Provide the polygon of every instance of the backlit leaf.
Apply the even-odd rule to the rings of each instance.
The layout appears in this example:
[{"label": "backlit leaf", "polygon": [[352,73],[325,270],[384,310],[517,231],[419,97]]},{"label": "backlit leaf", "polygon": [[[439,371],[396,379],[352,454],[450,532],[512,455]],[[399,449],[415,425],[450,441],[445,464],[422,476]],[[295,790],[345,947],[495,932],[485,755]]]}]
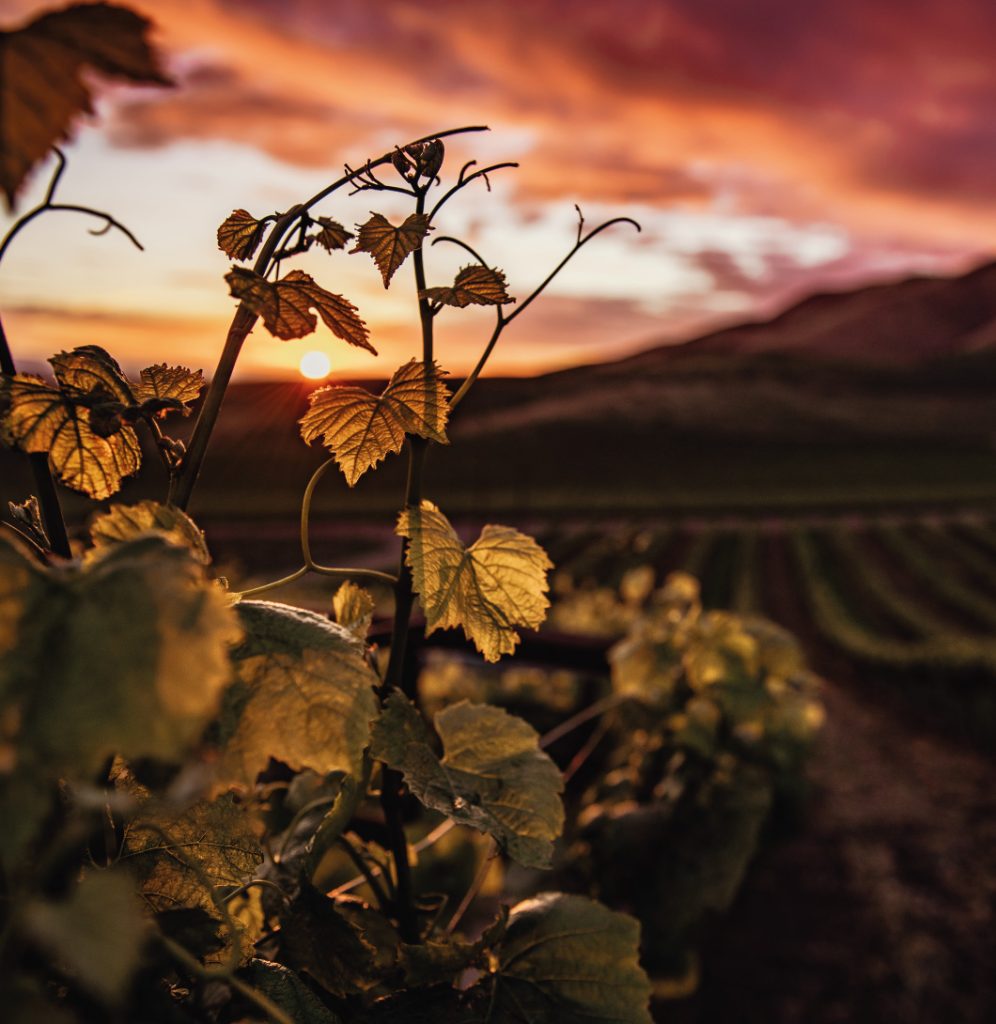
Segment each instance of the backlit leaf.
[{"label": "backlit leaf", "polygon": [[462,268],[458,273],[451,287],[436,287],[425,289],[420,292],[420,296],[439,303],[462,308],[471,305],[501,305],[514,302],[507,294],[505,276],[503,272],[480,264],[474,264]]},{"label": "backlit leaf", "polygon": [[369,220],[357,228],[357,241],[351,253],[366,252],[372,255],[381,274],[386,289],[393,275],[410,253],[420,248],[430,229],[429,218],[424,214],[410,214],[400,226],[394,226],[380,213],[372,213]]},{"label": "backlit leaf", "polygon": [[243,601],[236,607],[247,637],[232,655],[237,679],[226,693],[221,719],[222,743],[220,778],[250,785],[273,757],[298,771],[309,768],[321,774],[340,770],[358,777],[378,704],[373,689],[380,681],[365,660],[363,647],[346,629],[314,613],[275,603]]},{"label": "backlit leaf", "polygon": [[72,125],[81,114],[92,113],[91,91],[85,72],[91,69],[110,77],[137,83],[169,84],[146,37],[151,23],[146,18],[126,8],[104,3],[79,4],[41,15],[19,30],[0,32],[0,183],[9,209],[31,169],[61,140],[68,139]]},{"label": "backlit leaf", "polygon": [[95,549],[90,558],[100,549],[126,541],[148,532],[160,533],[173,543],[187,546],[198,561],[206,565],[211,561],[203,533],[186,513],[174,506],[165,505],[149,500],[132,505],[113,504],[108,510],[96,516],[90,527],[90,535]]},{"label": "backlit leaf", "polygon": [[329,252],[344,248],[348,240],[354,237],[353,233],[345,229],[342,224],[328,217],[318,217],[317,222],[321,229],[314,235],[314,240]]},{"label": "backlit leaf", "polygon": [[634,918],[615,912],[588,898],[549,892],[520,903],[511,911],[505,936],[497,949],[497,965],[493,979],[494,993],[485,1021],[489,1024],[591,1024],[592,1020],[615,1024],[653,1024],[649,1013],[650,983],[638,960],[640,925]]},{"label": "backlit leaf", "polygon": [[54,569],[43,569],[16,545],[0,541],[0,718],[11,774],[0,776],[0,811],[6,827],[0,832],[0,851],[15,849],[25,840],[18,815],[10,812],[10,798],[24,792],[18,780],[92,779],[110,755],[172,759],[185,754],[218,709],[221,693],[230,679],[229,647],[241,636],[237,620],[225,597],[186,549],[148,535],[107,549],[82,567],[72,564]]},{"label": "backlit leaf", "polygon": [[465,548],[445,516],[428,500],[402,511],[395,532],[409,539],[406,557],[413,574],[413,582],[425,612],[427,635],[440,628],[460,627],[488,661],[497,661],[503,653],[512,653],[519,639],[516,627],[536,628],[542,623],[549,605],[547,571],[553,567],[545,552],[533,539],[509,527],[487,525],[472,546]]},{"label": "backlit leaf", "polygon": [[241,261],[251,258],[255,253],[262,239],[267,222],[258,220],[242,208],[233,211],[219,227],[217,231],[218,248],[231,258]]},{"label": "backlit leaf", "polygon": [[271,283],[247,268],[234,267],[226,276],[232,295],[242,301],[253,312],[262,317],[266,328],[271,334],[284,340],[302,337],[314,331],[317,324],[317,316],[310,311],[315,308],[326,325],[342,340],[377,354],[368,339],[368,330],[354,306],[347,299],[329,292],[319,286],[311,276],[299,270],[293,270],[275,283]]},{"label": "backlit leaf", "polygon": [[529,724],[497,707],[461,702],[437,712],[434,722],[443,746],[443,759],[436,758],[427,730],[415,706],[396,690],[391,694],[381,718],[374,724],[370,755],[403,772],[407,786],[423,804],[477,830],[492,835],[509,856],[528,867],[550,867],[554,842],[563,828],[562,777],[555,764],[538,747],[538,735]]},{"label": "backlit leaf", "polygon": [[140,402],[154,399],[173,400],[185,405],[196,400],[205,385],[202,370],[193,371],[183,366],[171,367],[164,363],[154,365],[141,370],[140,375],[140,382],[134,389],[136,397]]},{"label": "backlit leaf", "polygon": [[365,642],[372,621],[374,606],[374,601],[369,592],[350,581],[346,581],[339,588],[333,598],[333,612],[335,621],[344,627],[360,642]]},{"label": "backlit leaf", "polygon": [[445,429],[449,410],[447,389],[442,379],[443,373],[434,363],[427,374],[424,362],[412,360],[397,370],[380,395],[375,395],[363,388],[344,385],[332,385],[315,390],[309,397],[311,408],[300,421],[302,437],[308,444],[319,437],[334,455],[351,487],[364,473],[388,455],[401,451],[406,434],[413,434],[447,444]]}]

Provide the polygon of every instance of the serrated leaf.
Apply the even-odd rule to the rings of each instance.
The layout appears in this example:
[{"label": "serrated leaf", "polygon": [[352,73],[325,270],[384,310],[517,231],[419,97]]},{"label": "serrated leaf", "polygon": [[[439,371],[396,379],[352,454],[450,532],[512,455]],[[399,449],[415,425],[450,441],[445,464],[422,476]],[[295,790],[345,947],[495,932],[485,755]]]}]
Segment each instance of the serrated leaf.
[{"label": "serrated leaf", "polygon": [[5,427],[13,442],[27,452],[47,453],[52,470],[61,482],[98,500],[109,497],[120,489],[123,479],[139,470],[141,463],[141,450],[135,429],[120,420],[121,411],[134,404],[134,396],[117,363],[102,349],[96,346],[83,346],[72,351],[60,353],[50,360],[58,383],[55,387],[35,375],[19,374],[10,379],[7,390],[8,408]]},{"label": "serrated leaf", "polygon": [[444,373],[434,363],[428,371],[424,363],[413,359],[398,369],[379,396],[357,386],[332,385],[318,389],[309,396],[311,408],[300,421],[302,438],[309,443],[320,438],[335,457],[349,485],[353,486],[362,475],[389,454],[400,452],[407,434],[413,434],[447,444],[446,428],[449,393],[442,379]]},{"label": "serrated leaf", "polygon": [[461,308],[471,305],[503,305],[516,301],[507,295],[505,274],[501,271],[479,264],[473,264],[460,269],[451,287],[435,287],[422,290],[420,296],[434,302]]},{"label": "serrated leaf", "polygon": [[613,911],[592,900],[579,896],[548,892],[519,904],[511,911],[506,932],[498,948],[492,1004],[485,1019],[488,1024],[591,1024],[592,1020],[616,1024],[653,1024],[648,1008],[651,989],[648,978],[638,962],[640,926],[634,918]]},{"label": "serrated leaf", "polygon": [[205,385],[202,370],[193,371],[183,366],[171,367],[164,363],[155,364],[140,371],[140,382],[134,389],[136,397],[140,402],[156,400],[179,402],[183,406],[196,400]]},{"label": "serrated leaf", "polygon": [[519,638],[515,627],[537,628],[545,618],[549,606],[547,572],[553,566],[543,549],[531,538],[509,527],[487,525],[472,546],[465,548],[445,516],[432,502],[424,501],[418,506],[402,511],[395,532],[409,540],[405,558],[413,573],[413,584],[425,611],[427,636],[439,628],[461,627],[487,661],[497,661],[502,654],[513,652]]},{"label": "serrated leaf", "polygon": [[350,581],[346,581],[339,588],[333,598],[333,614],[336,622],[343,626],[360,642],[365,642],[373,619],[374,601],[369,592]]},{"label": "serrated leaf", "polygon": [[317,325],[317,317],[310,309],[315,308],[326,325],[343,341],[377,354],[368,339],[369,332],[354,306],[347,299],[329,292],[319,286],[311,276],[299,270],[293,270],[275,283],[271,283],[247,268],[234,267],[226,276],[232,295],[242,301],[253,312],[262,317],[266,328],[271,334],[284,340],[302,337],[314,331]]},{"label": "serrated leaf", "polygon": [[538,745],[538,734],[530,725],[499,708],[462,701],[437,713],[434,723],[443,745],[443,758],[437,758],[418,710],[397,690],[391,694],[371,736],[371,755],[403,773],[410,791],[426,806],[492,836],[510,856],[528,867],[549,867],[555,839],[562,833],[564,814],[560,794],[563,790],[562,774]]},{"label": "serrated leaf", "polygon": [[10,805],[26,794],[25,778],[44,785],[61,777],[91,779],[113,753],[128,758],[152,757],[168,760],[184,755],[218,709],[221,692],[230,679],[229,648],[241,634],[229,602],[187,550],[150,536],[119,544],[82,565],[44,569],[12,543],[0,541],[0,715],[12,770],[0,778],[0,809],[7,826],[0,833],[0,852],[16,852],[30,834]]},{"label": "serrated leaf", "polygon": [[127,8],[104,3],[81,4],[43,14],[19,30],[0,32],[0,184],[10,209],[29,172],[61,140],[69,138],[72,125],[81,115],[93,113],[91,90],[85,73],[91,69],[113,78],[138,83],[169,84],[146,38],[151,22]]},{"label": "serrated leaf", "polygon": [[240,974],[252,987],[261,992],[287,1015],[296,1024],[340,1024],[340,1019],[328,1009],[294,971],[282,964],[253,958]]},{"label": "serrated leaf", "polygon": [[35,900],[23,910],[23,925],[26,933],[87,991],[104,1003],[113,1006],[124,1000],[130,978],[140,964],[146,929],[139,906],[127,876],[118,871],[97,871],[88,873],[76,886],[67,900],[57,902]]},{"label": "serrated leaf", "polygon": [[328,217],[318,217],[317,222],[320,229],[314,236],[314,240],[329,252],[344,248],[348,240],[354,237],[353,233],[344,228],[342,224]]},{"label": "serrated leaf", "polygon": [[266,221],[259,221],[245,210],[240,208],[233,211],[219,227],[217,231],[218,248],[229,257],[240,261],[249,259],[254,255],[261,241],[266,225]]},{"label": "serrated leaf", "polygon": [[232,654],[236,680],[226,693],[221,718],[221,758],[218,777],[250,786],[272,757],[298,771],[309,768],[321,774],[340,770],[359,777],[372,723],[379,708],[373,689],[380,681],[365,660],[363,648],[347,630],[322,616],[286,605],[243,600],[236,608],[247,637]]},{"label": "serrated leaf", "polygon": [[133,505],[113,504],[107,511],[96,515],[90,527],[90,537],[95,549],[87,555],[91,558],[99,550],[134,538],[148,532],[159,533],[175,544],[187,547],[198,561],[206,565],[211,561],[203,533],[186,513],[176,507],[147,500]]},{"label": "serrated leaf", "polygon": [[386,289],[393,275],[410,253],[420,248],[430,229],[429,217],[424,214],[410,214],[400,226],[394,226],[380,213],[372,213],[369,220],[357,227],[357,241],[350,253],[367,252],[372,256],[381,274]]},{"label": "serrated leaf", "polygon": [[[215,901],[252,878],[263,857],[255,825],[245,809],[236,803],[231,795],[224,795],[212,801],[202,800],[183,810],[153,807],[140,813],[125,829],[121,860],[136,879],[138,891],[150,909],[156,913],[184,908],[203,910],[220,924],[223,919]],[[258,935],[241,928],[238,940],[245,955]],[[235,936],[226,936],[232,942]]]}]

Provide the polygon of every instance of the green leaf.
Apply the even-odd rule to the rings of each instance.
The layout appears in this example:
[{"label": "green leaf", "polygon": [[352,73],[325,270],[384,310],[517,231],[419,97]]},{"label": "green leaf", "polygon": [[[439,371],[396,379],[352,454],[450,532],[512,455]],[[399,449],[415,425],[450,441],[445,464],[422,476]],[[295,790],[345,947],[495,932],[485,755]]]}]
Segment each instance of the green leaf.
[{"label": "green leaf", "polygon": [[374,601],[370,593],[351,581],[346,581],[339,588],[333,598],[333,612],[336,622],[345,628],[360,642],[365,642],[372,622],[374,607]]},{"label": "green leaf", "polygon": [[365,660],[363,646],[345,629],[314,613],[276,603],[243,601],[236,608],[247,638],[233,654],[236,681],[226,693],[221,719],[220,778],[250,786],[272,757],[298,771],[309,768],[321,774],[340,770],[360,777],[371,724],[379,709],[374,689],[380,681]]},{"label": "green leaf", "polygon": [[505,936],[498,947],[492,1006],[484,1019],[490,1024],[591,1024],[592,1020],[615,1024],[653,1024],[648,1009],[651,987],[638,959],[640,928],[636,920],[584,897],[549,892],[519,904],[511,911]]},{"label": "green leaf", "polygon": [[72,125],[81,115],[93,113],[92,98],[87,72],[94,70],[113,78],[136,83],[170,84],[161,69],[155,53],[146,39],[151,22],[127,8],[104,3],[88,3],[42,14],[18,30],[0,32],[0,183],[9,209],[32,168],[47,155],[55,144],[70,137]]},{"label": "green leaf", "polygon": [[319,286],[311,276],[299,270],[293,270],[273,284],[247,268],[235,267],[225,276],[233,296],[239,299],[254,313],[262,317],[266,328],[271,334],[284,340],[299,338],[313,332],[317,325],[317,316],[310,310],[315,309],[332,332],[348,343],[377,354],[368,339],[368,328],[359,316],[355,306],[343,297],[329,292]]},{"label": "green leaf", "polygon": [[499,708],[464,701],[439,711],[433,720],[443,745],[443,758],[436,758],[427,730],[415,706],[396,690],[391,694],[371,736],[371,755],[403,773],[409,789],[424,805],[461,823],[492,835],[509,856],[528,867],[549,867],[552,857],[553,843],[563,829],[564,814],[560,794],[564,787],[560,771],[538,745],[539,736],[530,725]]},{"label": "green leaf", "polygon": [[231,258],[241,261],[249,259],[254,255],[262,239],[266,225],[266,221],[259,221],[245,210],[240,208],[233,211],[219,227],[217,231],[218,248]]},{"label": "green leaf", "polygon": [[419,296],[438,303],[461,308],[471,305],[502,305],[514,302],[507,294],[505,276],[502,271],[490,268],[482,264],[473,264],[460,269],[451,287],[433,287],[420,291]]},{"label": "green leaf", "polygon": [[327,1008],[294,971],[281,964],[254,958],[240,973],[242,978],[268,998],[297,1024],[340,1024],[340,1019]]},{"label": "green leaf", "polygon": [[123,873],[115,871],[91,871],[78,883],[67,900],[58,902],[35,900],[24,909],[23,927],[30,939],[47,953],[84,988],[103,1003],[113,1006],[122,1002],[127,993],[128,982],[140,963],[147,927],[129,881]]},{"label": "green leaf", "polygon": [[353,233],[345,229],[342,224],[328,217],[321,216],[316,219],[320,229],[313,237],[314,241],[330,252],[344,248],[348,240],[354,237]]},{"label": "green leaf", "polygon": [[386,289],[393,275],[410,253],[420,248],[430,229],[429,217],[424,214],[410,214],[400,226],[394,226],[380,213],[372,213],[370,219],[357,228],[357,242],[350,253],[365,252],[371,254],[381,274]]},{"label": "green leaf", "polygon": [[134,389],[137,399],[141,402],[153,400],[173,401],[178,402],[185,408],[181,410],[187,413],[186,404],[196,400],[205,385],[202,370],[193,371],[183,366],[171,367],[162,362],[140,370],[140,382]]},{"label": "green leaf", "polygon": [[395,532],[409,539],[406,556],[426,617],[426,635],[440,628],[460,627],[488,661],[497,661],[503,653],[512,653],[519,639],[515,627],[538,628],[549,606],[547,572],[553,566],[543,549],[531,538],[511,528],[488,524],[470,548],[465,548],[445,516],[433,503],[424,500],[421,505],[402,511]]},{"label": "green leaf", "polygon": [[319,437],[335,457],[349,485],[353,486],[362,475],[389,454],[399,452],[408,433],[448,444],[445,429],[449,410],[447,389],[442,379],[443,373],[434,363],[428,373],[424,363],[413,359],[398,369],[379,397],[357,386],[332,385],[318,389],[309,396],[311,408],[300,421],[302,437],[308,444]]},{"label": "green leaf", "polygon": [[112,504],[106,512],[98,514],[91,523],[90,534],[94,549],[88,553],[88,558],[92,558],[103,549],[151,532],[160,534],[172,543],[187,547],[197,560],[206,566],[211,561],[203,533],[186,513],[174,506],[160,504],[154,501],[146,500],[133,505]]}]

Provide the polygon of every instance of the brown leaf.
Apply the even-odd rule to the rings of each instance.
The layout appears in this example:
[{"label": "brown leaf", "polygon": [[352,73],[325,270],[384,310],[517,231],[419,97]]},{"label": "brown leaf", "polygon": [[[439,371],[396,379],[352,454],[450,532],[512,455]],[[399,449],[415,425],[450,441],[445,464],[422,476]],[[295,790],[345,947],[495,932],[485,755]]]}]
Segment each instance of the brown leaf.
[{"label": "brown leaf", "polygon": [[218,247],[228,256],[237,260],[247,260],[253,256],[262,238],[265,228],[265,222],[258,220],[242,208],[235,210],[219,227],[217,233]]},{"label": "brown leaf", "polygon": [[410,214],[400,226],[396,227],[380,214],[372,213],[371,218],[358,228],[357,242],[351,253],[367,252],[372,255],[382,275],[386,289],[393,275],[409,254],[419,248],[430,229],[429,218],[424,214]]},{"label": "brown leaf", "polygon": [[344,248],[348,240],[354,237],[353,233],[345,229],[339,222],[327,217],[318,217],[317,222],[322,229],[314,236],[314,240],[329,252]]},{"label": "brown leaf", "polygon": [[0,185],[10,209],[29,172],[59,141],[69,138],[73,123],[82,114],[93,113],[91,91],[83,72],[92,69],[110,77],[138,83],[170,84],[146,38],[151,22],[129,9],[105,3],[80,4],[44,14],[18,30],[0,32]]},{"label": "brown leaf", "polygon": [[184,405],[197,399],[205,384],[202,371],[194,371],[182,366],[171,367],[162,362],[143,369],[140,373],[140,383],[133,389],[139,402],[155,399],[174,400]]},{"label": "brown leaf", "polygon": [[338,337],[351,344],[365,349],[376,355],[376,351],[370,343],[368,329],[353,305],[344,297],[328,292],[316,283],[311,276],[299,270],[294,270],[273,284],[251,270],[235,267],[226,276],[233,296],[241,300],[250,310],[263,318],[264,324],[271,334],[284,340],[289,340],[305,336],[316,329],[317,319],[310,309],[315,308],[325,323]]},{"label": "brown leaf", "polygon": [[507,295],[505,275],[502,271],[487,267],[482,264],[473,264],[463,268],[458,272],[452,287],[435,287],[422,290],[419,295],[434,302],[462,308],[472,304],[479,305],[502,305],[516,301]]}]

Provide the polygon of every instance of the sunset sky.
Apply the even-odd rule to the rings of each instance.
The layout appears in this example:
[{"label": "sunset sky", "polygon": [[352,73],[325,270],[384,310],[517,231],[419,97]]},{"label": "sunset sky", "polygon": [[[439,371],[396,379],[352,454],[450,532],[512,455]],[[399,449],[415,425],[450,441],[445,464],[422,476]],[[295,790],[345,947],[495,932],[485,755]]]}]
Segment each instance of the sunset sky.
[{"label": "sunset sky", "polygon": [[[147,252],[137,254],[121,236],[90,237],[86,220],[65,214],[41,219],[18,240],[0,271],[0,302],[15,354],[26,369],[60,348],[101,343],[131,369],[153,361],[182,362],[211,371],[234,306],[222,277],[230,264],[215,246],[215,227],[236,206],[261,216],[308,197],[339,172],[410,138],[462,124],[488,124],[492,131],[450,145],[449,175],[465,160],[518,160],[522,167],[495,175],[492,194],[473,186],[448,207],[436,232],[461,235],[508,275],[511,295],[525,295],[572,244],[579,203],[589,223],[623,214],[642,221],[641,236],[623,225],[585,249],[545,296],[509,330],[492,363],[493,372],[524,373],[610,358],[662,341],[688,338],[717,324],[770,315],[806,293],[923,272],[957,273],[991,256],[996,245],[996,79],[993,66],[996,6],[986,0],[809,0],[536,0],[500,3],[475,0],[149,0],[129,5],[151,16],[176,89],[104,88],[97,118],[72,143],[60,198],[110,210],[142,239]],[[245,352],[242,376],[289,375],[309,348],[328,352],[336,373],[382,376],[416,351],[411,269],[404,267],[387,293],[369,256],[321,253],[300,263],[326,287],[350,297],[370,325],[377,360],[334,339],[322,326],[309,338],[283,343],[256,329]],[[439,359],[456,374],[474,363],[491,314],[454,311],[439,316]],[[397,218],[400,197],[366,194],[319,209],[351,226],[374,209]],[[430,284],[446,284],[463,260],[439,246],[428,255]],[[29,0],[0,0],[5,28],[46,8]],[[42,167],[20,203],[24,210],[43,193],[49,168]]]}]

